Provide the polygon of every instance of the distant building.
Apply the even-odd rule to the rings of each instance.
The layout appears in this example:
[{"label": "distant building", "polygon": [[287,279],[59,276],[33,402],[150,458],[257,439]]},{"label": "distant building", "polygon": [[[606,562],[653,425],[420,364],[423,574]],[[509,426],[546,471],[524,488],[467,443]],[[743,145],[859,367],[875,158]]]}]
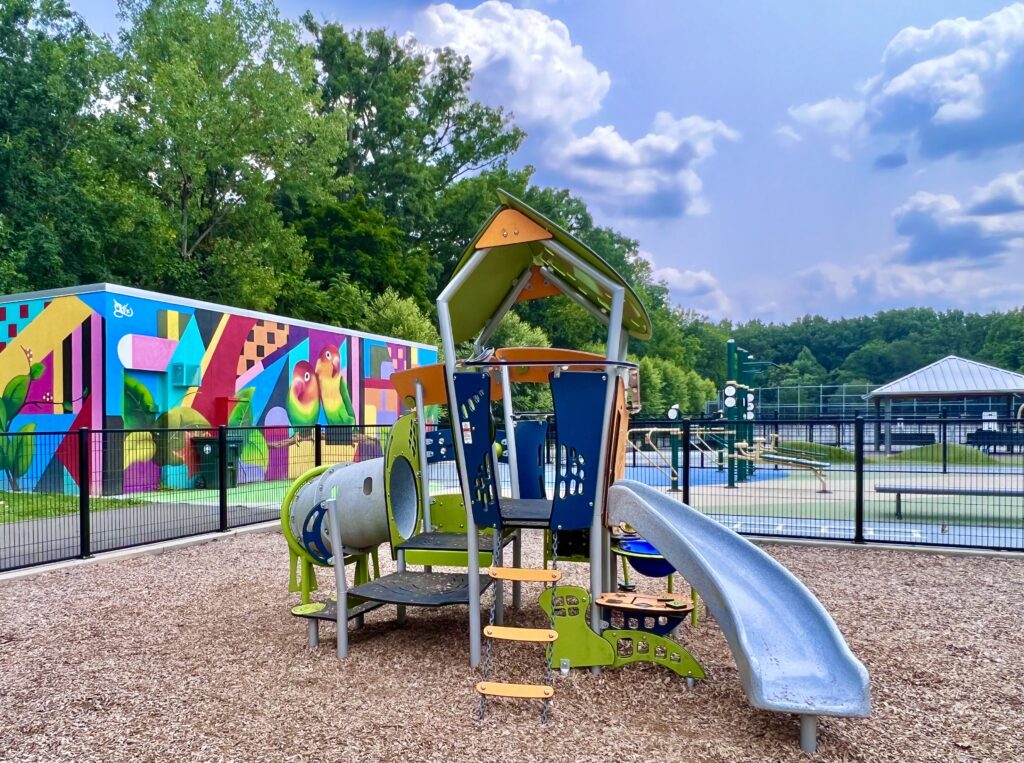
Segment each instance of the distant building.
[{"label": "distant building", "polygon": [[[244,435],[239,481],[282,478],[311,464],[311,438],[298,429],[315,425],[392,424],[404,408],[388,381],[393,371],[438,361],[435,347],[340,328],[108,284],[0,296],[0,384],[4,409],[0,413],[0,489],[43,489],[61,493],[78,490],[72,431],[84,427],[98,430],[200,428],[220,425],[274,427],[265,434]],[[187,485],[194,469],[190,447],[168,449],[148,436],[109,435],[93,460],[94,480],[101,480],[108,495],[123,483],[135,490]],[[49,437],[17,438],[14,432],[53,432]],[[32,439],[31,454],[6,447]],[[327,443],[350,448],[352,437],[335,437]],[[275,447],[275,440],[288,441],[289,446]]]},{"label": "distant building", "polygon": [[[895,431],[892,422],[900,416],[901,411],[912,405],[915,413],[919,410],[935,415],[955,416],[974,421],[979,431],[965,438],[968,444],[1001,444],[1012,448],[1018,444],[1019,435],[1014,432],[1004,432],[1002,437],[995,434],[981,435],[984,430],[1005,428],[1006,421],[1020,417],[1024,410],[1024,375],[986,364],[951,355],[870,391],[865,398],[873,404],[877,419],[875,444],[890,453],[894,445],[913,445],[930,444],[936,440],[933,433]],[[889,423],[883,428],[880,422],[883,416]]]}]

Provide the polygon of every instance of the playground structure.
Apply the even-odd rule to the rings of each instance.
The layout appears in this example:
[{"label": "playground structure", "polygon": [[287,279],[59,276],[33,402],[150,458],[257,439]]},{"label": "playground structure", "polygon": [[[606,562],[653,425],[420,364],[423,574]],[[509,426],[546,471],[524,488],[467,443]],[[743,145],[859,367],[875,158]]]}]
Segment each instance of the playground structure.
[{"label": "playground structure", "polygon": [[780,444],[779,434],[772,434],[768,438],[760,437],[753,438],[753,445],[743,441],[734,442],[735,451],[732,458],[741,462],[745,461],[754,464],[779,464],[791,469],[809,470],[820,484],[819,494],[830,492],[824,472],[830,463],[813,458],[814,454],[788,448]]},{"label": "playground structure", "polygon": [[[297,479],[282,503],[282,527],[290,548],[290,588],[302,597],[293,614],[307,619],[309,646],[319,643],[319,622],[336,623],[338,656],[348,654],[348,622],[379,606],[394,604],[401,623],[409,606],[468,606],[470,665],[483,667],[483,678],[476,686],[482,715],[488,697],[539,699],[546,719],[553,692],[552,669],[617,667],[641,660],[660,664],[692,683],[705,677],[700,664],[671,636],[695,609],[689,597],[669,592],[650,596],[617,590],[617,557],[624,556],[637,571],[659,577],[678,570],[703,598],[726,636],[748,697],[754,706],[801,716],[801,747],[814,750],[818,714],[865,716],[869,711],[868,676],[821,605],[800,582],[758,548],[661,491],[624,479],[630,389],[635,389],[635,366],[626,359],[629,339],[650,337],[650,320],[635,293],[608,264],[565,231],[509,195],[499,192],[501,205],[475,237],[437,301],[445,364],[412,368],[390,377],[400,398],[414,409],[395,422],[381,459],[316,469]],[[504,315],[519,301],[567,295],[609,328],[604,354],[545,348],[490,349],[486,345]],[[501,683],[489,680],[496,640],[544,644],[544,683]],[[545,423],[517,418],[512,399],[513,384],[549,384],[554,404],[555,457],[553,486],[545,470]],[[520,608],[522,583],[544,585],[539,601],[550,628],[506,627],[503,583],[512,582],[512,606]],[[542,531],[551,569],[521,568],[522,533]],[[461,494],[431,494],[430,466],[455,459]],[[590,565],[590,589],[560,584],[559,561],[583,561]],[[335,597],[313,602],[316,566],[334,567]],[[656,553],[631,553],[622,528],[638,531]],[[445,406],[450,428],[429,428],[426,414],[428,406]],[[377,554],[387,542],[398,571],[381,576]],[[495,590],[486,628],[481,621],[481,593],[491,586]],[[458,361],[457,347],[472,340],[472,357]],[[493,425],[492,408],[500,405],[504,435]],[[344,567],[355,565],[354,585],[349,588]],[[512,546],[512,566],[504,566],[505,548]],[[434,566],[465,569],[464,573],[433,571]],[[503,487],[501,463],[507,463],[507,492]]]},{"label": "playground structure", "polygon": [[818,482],[822,493],[830,492],[824,472],[830,465],[812,453],[806,453],[785,447],[776,433],[769,438],[755,437],[753,421],[756,415],[756,390],[754,386],[756,377],[770,362],[756,361],[748,351],[736,345],[735,340],[729,339],[727,343],[727,380],[723,390],[723,414],[728,424],[719,431],[700,433],[696,439],[699,449],[703,446],[709,447],[708,434],[724,447],[724,458],[727,462],[728,476],[727,487],[733,488],[750,478],[759,463],[810,471]]}]

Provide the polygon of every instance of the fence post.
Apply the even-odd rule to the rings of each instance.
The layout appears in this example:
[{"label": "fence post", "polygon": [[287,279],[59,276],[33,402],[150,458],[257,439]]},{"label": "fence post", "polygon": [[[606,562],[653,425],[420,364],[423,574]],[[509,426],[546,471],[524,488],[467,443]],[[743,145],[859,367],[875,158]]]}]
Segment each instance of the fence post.
[{"label": "fence post", "polygon": [[682,423],[682,499],[685,504],[689,505],[690,499],[690,471],[691,449],[691,423],[688,419]]},{"label": "fence post", "polygon": [[670,433],[671,461],[672,476],[671,481],[671,488],[672,492],[678,492],[680,488],[679,483],[679,434],[677,430]]},{"label": "fence post", "polygon": [[318,467],[322,465],[322,453],[323,429],[321,423],[316,423],[314,429],[314,466]]},{"label": "fence post", "polygon": [[864,536],[864,422],[863,415],[859,412],[855,415],[854,428],[855,462],[855,532],[854,543],[865,543]]},{"label": "fence post", "polygon": [[218,462],[219,532],[228,532],[228,507],[227,503],[228,495],[228,464],[227,429],[226,425],[219,425],[218,430]]},{"label": "fence post", "polygon": [[947,414],[945,409],[943,409],[940,414],[940,430],[941,438],[942,460],[942,473],[946,474],[948,470],[948,458],[947,435]]},{"label": "fence post", "polygon": [[79,557],[84,559],[91,556],[90,496],[91,488],[91,457],[90,448],[91,444],[90,429],[85,427],[78,429],[78,463],[79,485],[79,522],[80,544]]}]

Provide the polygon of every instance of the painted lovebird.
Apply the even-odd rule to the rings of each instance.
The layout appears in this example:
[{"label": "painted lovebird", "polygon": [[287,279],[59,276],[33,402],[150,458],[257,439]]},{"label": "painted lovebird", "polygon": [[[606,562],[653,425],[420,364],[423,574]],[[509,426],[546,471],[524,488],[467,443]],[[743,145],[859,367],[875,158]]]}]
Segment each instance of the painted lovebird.
[{"label": "painted lovebird", "polygon": [[291,424],[295,426],[311,426],[316,424],[320,410],[319,383],[309,362],[302,360],[295,364],[292,374],[292,379],[287,400],[287,410]]},{"label": "painted lovebird", "polygon": [[333,425],[355,425],[355,416],[347,384],[341,372],[339,352],[337,345],[330,344],[323,347],[316,361],[316,376],[319,383],[320,397],[328,424]]}]

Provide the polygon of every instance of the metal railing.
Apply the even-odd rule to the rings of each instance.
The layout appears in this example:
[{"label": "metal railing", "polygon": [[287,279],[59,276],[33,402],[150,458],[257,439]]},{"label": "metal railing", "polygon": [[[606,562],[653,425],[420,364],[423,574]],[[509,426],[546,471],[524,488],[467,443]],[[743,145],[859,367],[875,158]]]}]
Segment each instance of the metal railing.
[{"label": "metal railing", "polygon": [[[875,408],[875,401],[867,398],[868,394],[881,385],[863,384],[842,384],[838,385],[804,385],[761,387],[754,389],[757,415],[765,419],[793,419],[830,418],[851,419],[859,413],[865,416],[882,416],[883,410]],[[1023,401],[1021,395],[1003,396],[897,399],[891,401],[892,417],[911,419],[936,418],[940,416],[978,418],[985,411],[996,411],[1009,417]],[[724,402],[719,398],[705,402],[703,411],[705,416],[717,418]]]},{"label": "metal railing", "polygon": [[4,467],[0,474],[0,571],[89,556],[96,553],[236,528],[279,518],[282,498],[293,480],[316,465],[379,457],[391,428],[387,426],[327,426],[293,427],[287,425],[206,429],[92,430],[85,428],[66,433],[0,433]]},{"label": "metal railing", "polygon": [[[1024,551],[1024,425],[1013,419],[941,418],[901,423],[858,416],[850,419],[632,421],[624,476],[660,488],[739,532],[750,535]],[[3,458],[0,474],[0,571],[91,555],[95,553],[229,529],[278,518],[282,498],[294,479],[316,465],[357,461],[381,455],[390,426],[280,426],[132,431],[83,429],[67,433],[0,433]],[[432,493],[459,491],[453,462],[431,466]],[[549,432],[548,472],[552,479],[555,433]]]},{"label": "metal railing", "polygon": [[662,488],[684,502],[743,534],[811,539],[891,543],[1024,551],[1024,425],[1014,419],[944,418],[902,424],[858,416],[853,419],[757,420],[750,422],[694,420],[661,424],[677,431],[654,436],[661,469],[627,456],[627,476]]}]

